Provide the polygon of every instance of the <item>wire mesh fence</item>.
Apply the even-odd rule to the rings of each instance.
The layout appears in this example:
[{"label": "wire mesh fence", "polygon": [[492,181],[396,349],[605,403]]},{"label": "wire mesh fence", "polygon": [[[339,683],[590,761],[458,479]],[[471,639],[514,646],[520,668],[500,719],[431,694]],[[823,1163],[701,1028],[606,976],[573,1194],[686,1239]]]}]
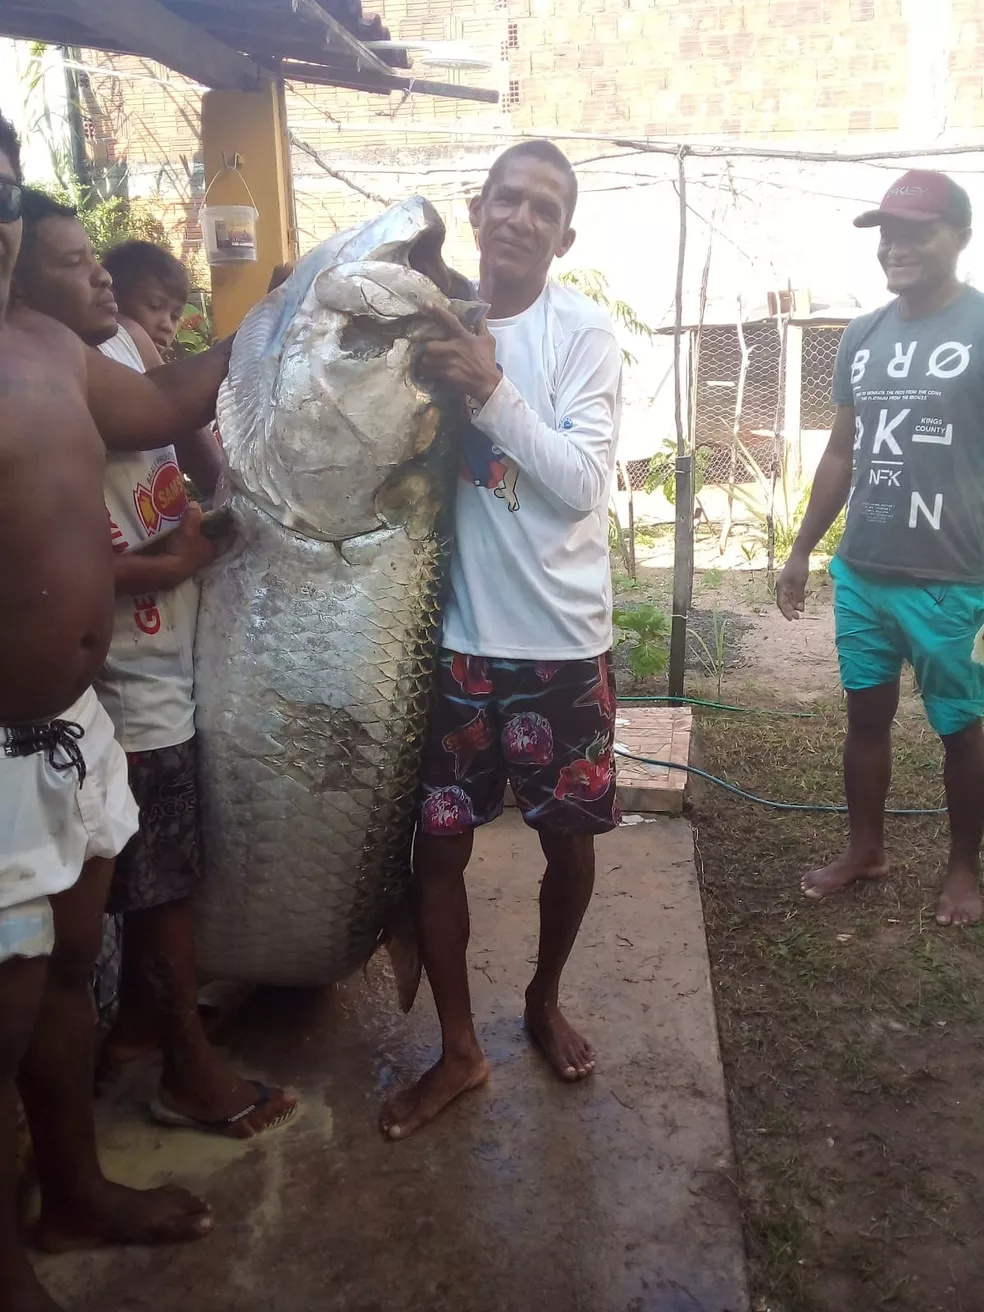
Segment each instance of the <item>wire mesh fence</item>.
[{"label": "wire mesh fence", "polygon": [[802,339],[802,373],[800,411],[800,429],[805,430],[826,430],[831,426],[834,416],[834,405],[832,399],[832,388],[835,358],[844,329],[844,325],[820,325],[806,327]]},{"label": "wire mesh fence", "polygon": [[[691,333],[692,357],[696,365],[693,393],[692,432],[699,480],[705,485],[730,486],[754,483],[757,469],[769,477],[783,457],[785,443],[795,441],[798,434],[788,430],[789,384],[798,379],[798,430],[829,430],[835,409],[831,398],[834,364],[844,325],[807,325],[794,336],[786,333],[779,321],[771,320],[756,323],[706,326]],[[619,490],[643,491],[661,487],[673,474],[675,458],[667,445],[647,458],[624,462],[619,469]]]}]

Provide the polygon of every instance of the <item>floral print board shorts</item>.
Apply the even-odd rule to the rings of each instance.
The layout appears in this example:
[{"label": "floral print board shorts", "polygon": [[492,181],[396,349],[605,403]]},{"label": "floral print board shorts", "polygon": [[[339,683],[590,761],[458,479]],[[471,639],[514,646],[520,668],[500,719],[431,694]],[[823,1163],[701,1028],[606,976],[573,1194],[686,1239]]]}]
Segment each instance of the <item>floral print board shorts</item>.
[{"label": "floral print board shorts", "polygon": [[420,818],[421,831],[433,835],[456,835],[493,820],[502,813],[507,784],[511,784],[525,822],[535,829],[582,835],[604,834],[620,824],[613,751],[616,708],[614,672],[610,653],[591,659],[554,663],[476,657],[443,650],[440,655],[422,771]]}]

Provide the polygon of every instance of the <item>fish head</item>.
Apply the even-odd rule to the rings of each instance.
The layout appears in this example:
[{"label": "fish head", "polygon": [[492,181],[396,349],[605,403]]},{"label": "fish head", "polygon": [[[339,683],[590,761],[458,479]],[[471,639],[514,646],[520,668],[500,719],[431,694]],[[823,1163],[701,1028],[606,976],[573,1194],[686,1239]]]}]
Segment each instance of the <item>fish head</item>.
[{"label": "fish head", "polygon": [[431,311],[436,304],[451,309],[465,323],[481,317],[486,307],[475,301],[469,284],[445,266],[441,252],[446,230],[431,203],[417,197],[384,212],[359,228],[330,239],[301,260],[291,277],[249,313],[234,344],[229,373],[219,397],[219,421],[233,479],[242,492],[284,525],[306,535],[341,542],[399,521],[423,533],[433,524],[440,498],[436,490],[457,463],[453,440],[467,422],[464,401],[419,373],[415,363],[421,342],[443,334]]}]

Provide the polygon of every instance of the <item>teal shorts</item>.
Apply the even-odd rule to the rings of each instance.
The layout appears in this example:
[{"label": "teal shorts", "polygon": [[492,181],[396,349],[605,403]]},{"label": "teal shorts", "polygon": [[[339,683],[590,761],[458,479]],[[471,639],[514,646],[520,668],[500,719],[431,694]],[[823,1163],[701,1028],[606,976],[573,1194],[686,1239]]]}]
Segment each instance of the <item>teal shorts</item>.
[{"label": "teal shorts", "polygon": [[953,735],[984,717],[984,666],[971,660],[975,637],[984,623],[984,586],[930,581],[902,582],[860,573],[836,556],[829,567],[834,583],[836,642],[842,685],[847,691],[859,691],[896,682],[906,661],[912,665],[932,728],[942,736]]}]

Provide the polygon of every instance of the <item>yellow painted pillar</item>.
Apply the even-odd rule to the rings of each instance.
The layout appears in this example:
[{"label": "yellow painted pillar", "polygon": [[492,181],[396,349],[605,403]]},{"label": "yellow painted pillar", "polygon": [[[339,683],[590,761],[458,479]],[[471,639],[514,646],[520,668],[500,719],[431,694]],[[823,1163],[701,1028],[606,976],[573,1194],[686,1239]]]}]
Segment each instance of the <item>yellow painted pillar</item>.
[{"label": "yellow painted pillar", "polygon": [[[202,146],[206,185],[215,180],[208,193],[208,205],[249,205],[243,178],[247,184],[259,216],[256,229],[257,261],[211,267],[213,321],[217,335],[222,338],[237,329],[247,311],[265,295],[274,266],[296,259],[296,231],[288,135],[282,85],[270,81],[256,91],[214,90],[204,94],[202,108]],[[240,177],[223,170],[224,161],[231,164],[238,154]]]}]

